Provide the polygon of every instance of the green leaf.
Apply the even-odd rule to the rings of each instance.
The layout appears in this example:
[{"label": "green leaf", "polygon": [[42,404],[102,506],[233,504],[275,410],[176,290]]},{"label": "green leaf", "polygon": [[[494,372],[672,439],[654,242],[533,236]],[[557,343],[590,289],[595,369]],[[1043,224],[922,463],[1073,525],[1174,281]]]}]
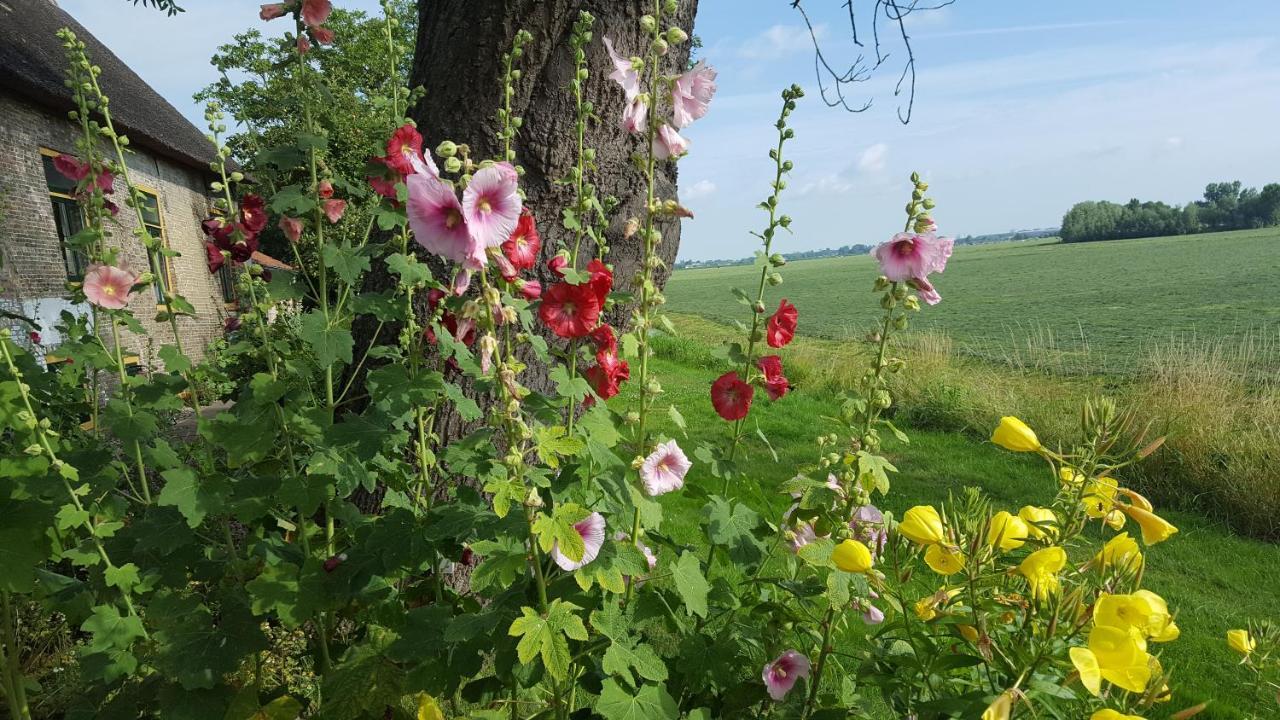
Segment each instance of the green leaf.
[{"label": "green leaf", "polygon": [[400,282],[401,286],[416,287],[424,285],[431,280],[432,276],[430,270],[427,265],[419,261],[414,257],[398,253],[387,256],[385,262],[389,270],[393,273],[400,276]]},{"label": "green leaf", "polygon": [[294,565],[282,562],[266,566],[259,576],[244,586],[251,599],[251,607],[254,614],[261,616],[274,612],[287,627],[297,627],[310,618],[313,609],[304,604],[304,596],[299,593],[299,568]]},{"label": "green leaf", "polygon": [[54,519],[54,506],[33,499],[20,501],[10,500],[0,500],[0,581],[0,589],[7,592],[26,593],[31,592],[34,586],[35,570],[50,556],[51,542],[47,531]]},{"label": "green leaf", "polygon": [[574,562],[580,561],[585,553],[585,545],[583,539],[574,526],[590,514],[587,510],[573,503],[566,503],[556,507],[552,515],[540,513],[531,528],[537,536],[539,544],[543,552],[550,552],[554,545],[564,557]]},{"label": "green leaf", "polygon": [[326,266],[334,270],[340,279],[348,285],[355,285],[360,276],[371,268],[370,262],[367,256],[350,247],[331,245],[325,245],[322,251],[323,259]]},{"label": "green leaf", "polygon": [[662,686],[646,685],[633,695],[610,678],[604,682],[602,691],[596,705],[596,712],[607,720],[677,720],[679,712],[676,702]]},{"label": "green leaf", "polygon": [[139,583],[138,566],[131,562],[120,566],[110,567],[105,570],[104,577],[107,585],[117,587],[127,594]]},{"label": "green leaf", "polygon": [[551,380],[555,382],[557,389],[557,394],[562,397],[571,399],[576,402],[580,402],[590,395],[591,391],[590,385],[582,376],[570,377],[566,367],[558,365],[552,369],[549,376]]},{"label": "green leaf", "polygon": [[889,472],[897,472],[897,468],[890,463],[886,458],[864,451],[859,451],[857,455],[858,459],[858,483],[870,493],[873,489],[887,495],[890,489]]},{"label": "green leaf", "polygon": [[547,672],[557,679],[564,679],[568,673],[570,658],[568,639],[584,641],[590,637],[581,619],[575,612],[580,607],[561,600],[554,600],[545,618],[529,607],[521,608],[522,615],[512,622],[508,630],[509,636],[521,638],[517,646],[517,653],[521,663],[527,664],[540,657]]},{"label": "green leaf", "polygon": [[331,327],[321,312],[313,310],[302,316],[299,335],[310,347],[322,369],[339,362],[351,364],[354,340],[349,330]]},{"label": "green leaf", "polygon": [[88,646],[91,650],[100,651],[115,649],[129,649],[133,641],[146,636],[141,620],[135,616],[122,616],[114,605],[100,605],[93,608],[93,614],[81,624],[81,630],[91,634],[92,638]]},{"label": "green leaf", "polygon": [[710,587],[702,571],[700,562],[696,555],[686,549],[673,568],[673,577],[677,591],[691,613],[705,618],[707,614],[707,598]]},{"label": "green leaf", "polygon": [[191,528],[197,528],[208,514],[220,511],[222,507],[222,498],[219,493],[221,483],[201,482],[192,470],[184,468],[177,468],[161,472],[165,484],[157,498],[157,503],[161,506],[174,506],[182,514]]},{"label": "green leaf", "polygon": [[164,364],[165,370],[169,373],[180,374],[188,372],[192,368],[190,359],[184,354],[174,345],[163,345],[158,352],[158,356]]},{"label": "green leaf", "polygon": [[566,429],[562,426],[538,426],[536,433],[536,452],[543,463],[553,469],[560,467],[560,457],[569,457],[579,455],[585,448],[585,443],[579,438],[566,436]]},{"label": "green leaf", "polygon": [[675,405],[668,406],[668,415],[674,424],[681,432],[682,436],[687,437],[687,425],[684,418]]},{"label": "green leaf", "polygon": [[734,503],[716,495],[703,507],[703,513],[708,522],[707,531],[712,542],[728,549],[734,560],[740,562],[755,562],[763,553],[758,540],[754,537],[753,532],[760,523],[760,516],[743,503]]}]

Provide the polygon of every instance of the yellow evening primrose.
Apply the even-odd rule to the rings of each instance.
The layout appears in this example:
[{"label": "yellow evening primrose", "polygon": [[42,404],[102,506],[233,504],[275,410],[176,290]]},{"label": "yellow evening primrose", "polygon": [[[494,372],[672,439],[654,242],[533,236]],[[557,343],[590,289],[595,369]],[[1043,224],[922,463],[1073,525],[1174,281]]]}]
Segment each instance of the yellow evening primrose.
[{"label": "yellow evening primrose", "polygon": [[1087,483],[1081,496],[1081,501],[1089,517],[1096,518],[1104,518],[1115,506],[1115,497],[1119,489],[1118,482],[1113,478],[1104,476],[1095,479]]},{"label": "yellow evening primrose", "polygon": [[934,544],[928,547],[924,556],[927,565],[935,572],[944,576],[948,576],[964,570],[965,557],[962,553],[945,548],[941,545]]},{"label": "yellow evening primrose", "polygon": [[1112,566],[1125,567],[1135,570],[1141,567],[1143,563],[1143,556],[1136,541],[1129,536],[1126,531],[1118,534],[1108,541],[1095,557],[1095,561],[1104,567]]},{"label": "yellow evening primrose", "polygon": [[1022,546],[1025,542],[1029,534],[1027,524],[1020,518],[1005,511],[1000,511],[993,516],[990,523],[987,536],[987,544],[1004,551],[1012,550]]},{"label": "yellow evening primrose", "polygon": [[1019,571],[1027,580],[1032,596],[1038,600],[1043,601],[1057,591],[1060,587],[1058,575],[1066,565],[1067,559],[1065,551],[1060,547],[1054,546],[1035,551],[1026,557],[1019,566]]},{"label": "yellow evening primrose", "polygon": [[1256,648],[1256,642],[1246,629],[1232,629],[1227,632],[1227,641],[1230,648],[1239,654],[1247,656]]},{"label": "yellow evening primrose", "polygon": [[1084,476],[1075,469],[1069,466],[1064,465],[1060,467],[1058,472],[1060,481],[1064,486],[1077,486],[1085,480]]},{"label": "yellow evening primrose", "polygon": [[1000,694],[987,708],[981,716],[981,720],[1009,720],[1011,715],[1012,703],[1012,694],[1008,691]]},{"label": "yellow evening primrose", "polygon": [[1103,625],[1121,628],[1135,628],[1142,633],[1145,638],[1158,642],[1167,642],[1177,638],[1180,632],[1170,615],[1165,601],[1159,596],[1147,590],[1140,590],[1130,594],[1104,594],[1099,597],[1095,605],[1093,618],[1096,625]]},{"label": "yellow evening primrose", "polygon": [[1154,510],[1153,506],[1150,501],[1140,494],[1128,488],[1119,488],[1118,492],[1126,497],[1129,503],[1150,512]]},{"label": "yellow evening primrose", "polygon": [[1000,423],[993,432],[991,438],[992,442],[1006,449],[1016,452],[1038,452],[1042,447],[1035,433],[1024,423],[1016,417],[1006,416],[1001,418]]},{"label": "yellow evening primrose", "polygon": [[833,550],[831,558],[835,565],[841,570],[852,573],[865,573],[871,569],[873,564],[870,549],[860,541],[849,539],[845,539]]},{"label": "yellow evening primrose", "polygon": [[1123,689],[1137,693],[1144,692],[1151,675],[1145,641],[1141,632],[1137,629],[1095,625],[1088,638],[1088,648],[1095,658],[1102,678]]},{"label": "yellow evening primrose", "polygon": [[1092,651],[1084,647],[1070,647],[1069,656],[1079,676],[1084,687],[1094,696],[1099,696],[1101,692],[1101,671],[1096,657]]},{"label": "yellow evening primrose", "polygon": [[902,520],[898,526],[898,531],[912,541],[920,545],[927,545],[941,543],[945,540],[943,524],[938,512],[933,506],[915,506],[905,512]]},{"label": "yellow evening primrose", "polygon": [[1140,716],[1124,714],[1112,709],[1107,708],[1096,711],[1092,714],[1089,720],[1144,720]]},{"label": "yellow evening primrose", "polygon": [[1126,522],[1126,517],[1123,512],[1117,509],[1113,509],[1107,513],[1103,519],[1104,523],[1114,530],[1122,530]]},{"label": "yellow evening primrose", "polygon": [[1151,512],[1136,506],[1124,505],[1120,508],[1141,527],[1144,544],[1149,546],[1166,540],[1179,531],[1175,526]]},{"label": "yellow evening primrose", "polygon": [[939,616],[938,608],[946,603],[961,592],[960,588],[948,590],[944,588],[928,596],[923,597],[914,604],[913,608],[916,615],[921,621],[927,622]]},{"label": "yellow evening primrose", "polygon": [[1028,505],[1019,510],[1018,517],[1023,520],[1031,537],[1042,539],[1049,537],[1056,532],[1058,520],[1055,514],[1051,509]]},{"label": "yellow evening primrose", "polygon": [[1164,599],[1155,593],[1141,588],[1132,594],[1146,599],[1154,610],[1145,629],[1149,640],[1156,642],[1169,642],[1177,639],[1180,635],[1180,630],[1169,612],[1167,604]]},{"label": "yellow evening primrose", "polygon": [[976,628],[971,625],[960,624],[956,626],[956,628],[964,639],[975,644],[979,641],[979,634]]}]

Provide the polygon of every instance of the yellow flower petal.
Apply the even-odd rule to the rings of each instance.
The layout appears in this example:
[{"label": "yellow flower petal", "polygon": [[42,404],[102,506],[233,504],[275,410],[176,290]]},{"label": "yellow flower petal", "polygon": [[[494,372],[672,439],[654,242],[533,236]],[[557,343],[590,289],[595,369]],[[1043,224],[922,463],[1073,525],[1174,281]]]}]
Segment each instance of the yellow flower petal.
[{"label": "yellow flower petal", "polygon": [[1035,551],[1026,557],[1019,566],[1019,571],[1027,581],[1033,596],[1037,599],[1043,601],[1059,589],[1058,573],[1065,567],[1067,559],[1065,551],[1060,547],[1055,546]]},{"label": "yellow flower petal", "polygon": [[1136,506],[1124,505],[1120,508],[1141,527],[1144,544],[1149,546],[1166,540],[1179,531],[1176,527],[1153,513]]},{"label": "yellow flower petal", "polygon": [[850,539],[846,539],[836,546],[832,553],[831,559],[837,567],[845,572],[856,573],[865,573],[871,569],[873,563],[871,553],[868,547],[860,541]]},{"label": "yellow flower petal", "polygon": [[1232,629],[1227,632],[1227,641],[1230,648],[1239,654],[1247,656],[1256,648],[1256,642],[1246,629]]},{"label": "yellow flower petal", "polygon": [[1014,516],[1006,511],[1000,511],[992,517],[987,536],[987,544],[1006,552],[1022,546],[1029,534],[1028,526],[1021,518]]},{"label": "yellow flower petal", "polygon": [[1095,655],[1089,649],[1082,647],[1073,647],[1069,649],[1069,657],[1080,676],[1083,685],[1093,696],[1099,696],[1101,691],[1101,678],[1100,669]]},{"label": "yellow flower petal", "polygon": [[898,530],[903,536],[920,545],[927,545],[941,543],[945,540],[944,526],[938,512],[933,506],[916,506],[907,510],[898,526]]},{"label": "yellow flower petal", "polygon": [[1108,541],[1095,557],[1095,561],[1105,567],[1109,566],[1128,567],[1135,570],[1141,567],[1143,563],[1143,556],[1137,542],[1125,532],[1118,534]]},{"label": "yellow flower petal", "polygon": [[1019,510],[1018,517],[1023,520],[1031,537],[1042,539],[1055,535],[1059,521],[1055,513],[1051,509],[1027,505]]},{"label": "yellow flower petal", "polygon": [[1140,716],[1123,714],[1115,710],[1107,708],[1096,711],[1091,715],[1090,720],[1144,720]]},{"label": "yellow flower petal", "polygon": [[964,570],[965,558],[963,554],[949,550],[940,545],[935,544],[928,547],[925,553],[925,561],[932,570],[940,575],[948,576]]},{"label": "yellow flower petal", "polygon": [[1009,720],[1011,714],[1012,704],[1012,694],[1008,691],[1000,694],[995,701],[991,703],[981,716],[981,720]]},{"label": "yellow flower petal", "polygon": [[992,442],[1006,449],[1016,452],[1032,452],[1039,451],[1042,447],[1035,433],[1024,423],[1016,417],[1006,416],[1001,418],[1000,423],[993,432],[991,438]]}]

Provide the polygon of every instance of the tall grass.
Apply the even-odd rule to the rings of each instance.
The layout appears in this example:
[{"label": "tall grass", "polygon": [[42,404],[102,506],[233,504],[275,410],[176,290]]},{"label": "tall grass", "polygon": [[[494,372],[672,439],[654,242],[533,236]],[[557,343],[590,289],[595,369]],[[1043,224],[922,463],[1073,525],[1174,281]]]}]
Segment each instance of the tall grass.
[{"label": "tall grass", "polygon": [[[1168,435],[1166,446],[1124,480],[1166,506],[1194,510],[1224,521],[1240,533],[1280,541],[1280,376],[1280,333],[1254,332],[1233,340],[1203,340],[1185,335],[1147,344],[1135,369],[1125,374],[1100,373],[1104,360],[1074,345],[1069,353],[1059,349],[1051,333],[1032,328],[1024,337],[1014,339],[1006,354],[988,351],[977,353],[937,331],[906,333],[894,351],[909,359],[906,369],[892,378],[898,421],[919,428],[965,432],[984,438],[1002,415],[1015,414],[1030,423],[1049,446],[1074,435],[1081,398],[1104,393],[1135,409],[1150,435]],[[843,341],[799,337],[782,352],[787,373],[800,393],[829,393],[852,387],[866,366],[867,345],[854,337]],[[714,350],[720,343],[737,338],[734,330],[695,316],[676,316],[683,337],[665,338],[654,345],[660,354],[682,363],[721,372],[730,367]]]}]

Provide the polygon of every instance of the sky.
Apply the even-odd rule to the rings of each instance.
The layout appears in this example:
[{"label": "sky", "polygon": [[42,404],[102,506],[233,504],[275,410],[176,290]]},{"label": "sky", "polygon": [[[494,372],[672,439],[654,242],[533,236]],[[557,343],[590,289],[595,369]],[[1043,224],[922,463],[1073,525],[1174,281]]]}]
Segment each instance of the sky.
[{"label": "sky", "polygon": [[[852,102],[872,101],[870,109],[857,114],[824,105],[817,91],[812,40],[789,0],[700,0],[695,32],[704,43],[699,55],[718,69],[718,90],[708,115],[687,129],[691,153],[680,164],[681,199],[696,215],[685,224],[679,256],[683,260],[746,257],[754,251],[765,216],[755,207],[769,192],[780,90],[795,82],[808,93],[790,120],[797,137],[786,146],[795,167],[780,203],[793,218],[792,232],[774,244],[781,252],[877,243],[901,228],[913,170],[927,178],[941,232],[957,236],[1056,226],[1073,202],[1089,199],[1123,202],[1133,197],[1181,204],[1199,197],[1208,181],[1240,179],[1247,187],[1280,180],[1280,33],[1280,3],[1270,0],[1073,0],[1069,2],[965,0],[908,18],[917,66],[915,105],[909,125],[898,121],[905,100],[892,94],[905,57],[900,42],[886,42],[890,57],[871,80],[846,92]],[[201,128],[203,111],[190,96],[217,77],[207,58],[236,32],[251,26],[281,33],[285,23],[260,24],[251,0],[180,0],[187,12],[173,18],[117,0],[58,0],[60,4]],[[874,57],[874,48],[854,46],[842,0],[804,0],[830,65],[843,69],[862,52]],[[865,44],[872,0],[854,0]],[[336,6],[377,11],[377,0],[335,0]],[[896,30],[882,23],[883,37]]]}]

